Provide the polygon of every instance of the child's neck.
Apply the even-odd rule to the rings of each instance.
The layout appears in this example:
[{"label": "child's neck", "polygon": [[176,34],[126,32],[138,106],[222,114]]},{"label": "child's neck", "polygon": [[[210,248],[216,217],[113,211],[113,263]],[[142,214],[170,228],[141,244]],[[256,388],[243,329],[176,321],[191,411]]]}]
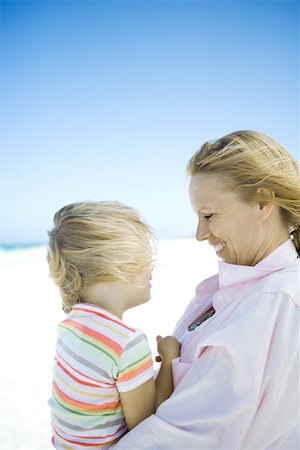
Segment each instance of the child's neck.
[{"label": "child's neck", "polygon": [[80,300],[84,303],[88,303],[93,305],[98,306],[104,310],[112,314],[118,318],[122,321],[123,319],[123,312],[117,309],[118,308],[114,308],[110,305],[108,306],[104,303],[106,302],[99,302],[88,300]]},{"label": "child's neck", "polygon": [[81,301],[93,304],[102,308],[119,318],[122,321],[123,314],[126,309],[124,306],[125,302],[123,300],[122,295],[120,295],[120,290],[117,282],[102,282],[93,285],[85,289],[84,293],[81,297]]}]

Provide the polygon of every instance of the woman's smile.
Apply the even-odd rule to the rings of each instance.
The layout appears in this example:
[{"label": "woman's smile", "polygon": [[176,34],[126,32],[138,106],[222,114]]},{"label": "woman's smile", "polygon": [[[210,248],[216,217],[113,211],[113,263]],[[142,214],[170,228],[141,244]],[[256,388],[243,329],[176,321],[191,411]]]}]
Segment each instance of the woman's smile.
[{"label": "woman's smile", "polygon": [[220,242],[216,244],[211,244],[214,248],[217,254],[219,254],[224,248],[226,244],[224,243],[226,242]]}]

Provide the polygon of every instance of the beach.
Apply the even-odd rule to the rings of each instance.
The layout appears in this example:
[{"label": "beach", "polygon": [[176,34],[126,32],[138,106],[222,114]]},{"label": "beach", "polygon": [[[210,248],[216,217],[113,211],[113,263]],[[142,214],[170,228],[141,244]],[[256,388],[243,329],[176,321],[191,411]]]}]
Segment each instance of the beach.
[{"label": "beach", "polygon": [[[1,415],[0,420],[0,450],[53,450],[51,442],[51,428],[47,401],[51,394],[51,385],[56,337],[56,326],[65,316],[61,309],[60,297],[58,290],[49,277],[46,259],[46,245],[24,250],[0,251],[0,270],[2,293],[1,347],[2,359],[0,379],[1,383],[0,392]],[[156,334],[164,336],[172,333],[176,323],[194,294],[196,284],[217,272],[218,261],[214,251],[207,243],[200,243],[192,239],[162,240],[158,243],[157,266],[153,273],[151,298],[148,303],[127,311],[122,318],[126,324],[139,328],[146,333],[154,359],[156,355]]]}]

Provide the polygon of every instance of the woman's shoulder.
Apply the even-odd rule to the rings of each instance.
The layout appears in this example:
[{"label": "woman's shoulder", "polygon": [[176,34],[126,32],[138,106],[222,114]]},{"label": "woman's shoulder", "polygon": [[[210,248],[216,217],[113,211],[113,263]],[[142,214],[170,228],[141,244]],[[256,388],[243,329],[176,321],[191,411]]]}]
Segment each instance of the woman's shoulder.
[{"label": "woman's shoulder", "polygon": [[281,294],[280,293],[288,295],[295,302],[297,306],[300,306],[300,259],[298,258],[290,264],[282,269],[274,272],[265,277],[262,282],[262,289],[263,293]]}]

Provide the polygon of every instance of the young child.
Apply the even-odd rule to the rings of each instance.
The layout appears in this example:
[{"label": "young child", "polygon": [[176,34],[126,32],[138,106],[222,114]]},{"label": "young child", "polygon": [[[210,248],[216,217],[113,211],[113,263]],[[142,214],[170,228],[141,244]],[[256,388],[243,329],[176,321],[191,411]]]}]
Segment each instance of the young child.
[{"label": "young child", "polygon": [[122,322],[123,311],[149,301],[151,276],[154,260],[154,238],[151,228],[145,224],[133,208],[116,202],[82,202],[65,206],[54,215],[54,229],[49,232],[48,262],[51,276],[60,290],[64,311],[69,315],[59,324],[52,394],[50,402],[54,447],[58,449],[109,449],[125,433],[154,412],[159,405],[171,395],[173,389],[171,361],[179,356],[180,345],[174,337],[157,338],[159,353],[162,361],[160,373],[154,382],[151,354],[145,335],[139,330],[128,326]]}]

